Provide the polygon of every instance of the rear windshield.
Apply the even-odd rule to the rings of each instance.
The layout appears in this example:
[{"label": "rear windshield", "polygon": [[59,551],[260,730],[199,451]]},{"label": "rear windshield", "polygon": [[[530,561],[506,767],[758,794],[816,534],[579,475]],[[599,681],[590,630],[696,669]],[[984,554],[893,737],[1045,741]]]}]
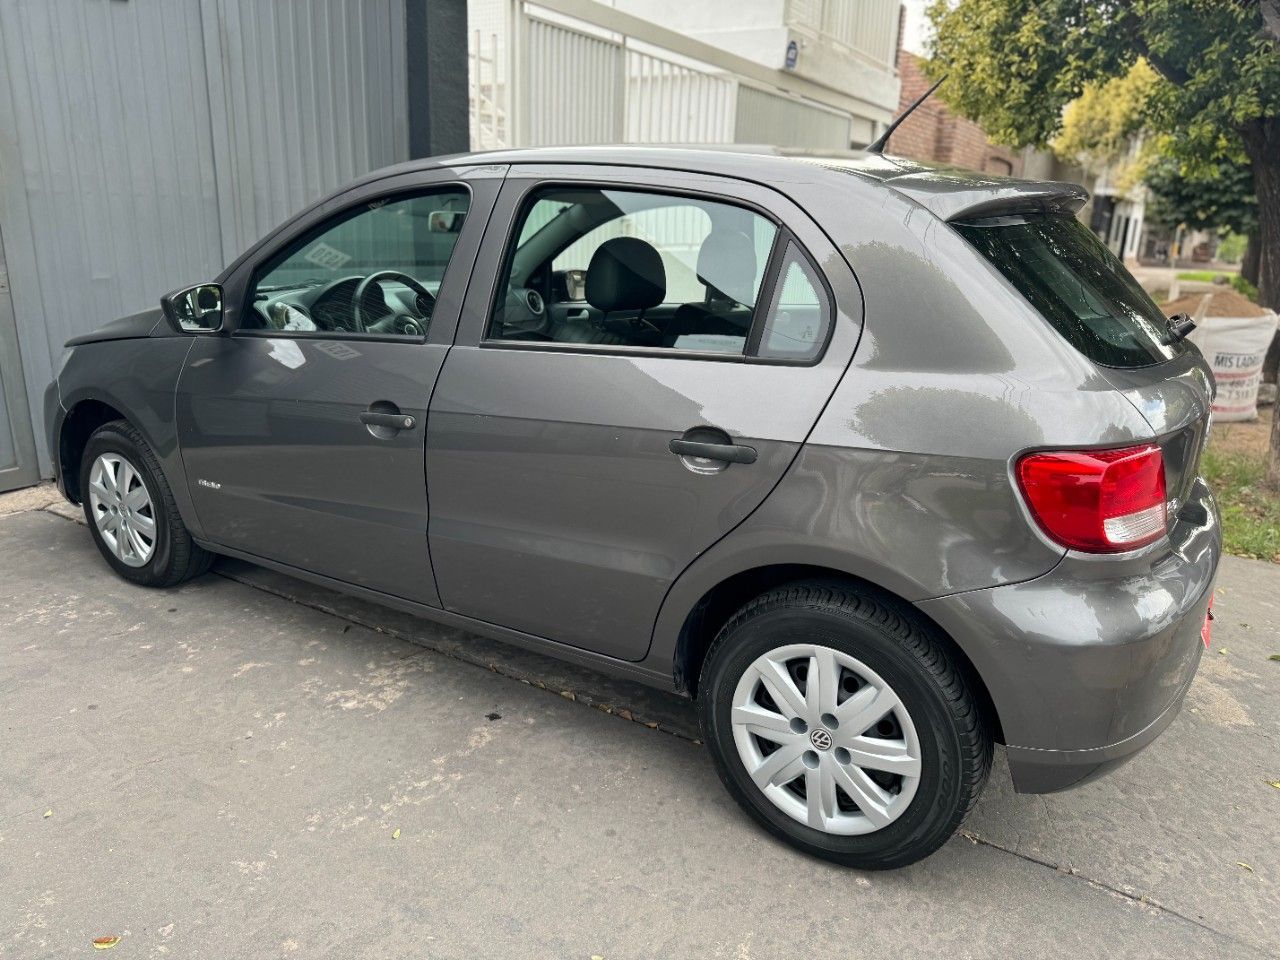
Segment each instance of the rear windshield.
[{"label": "rear windshield", "polygon": [[1105,245],[1088,228],[1071,216],[1024,217],[1019,215],[954,225],[1076,349],[1098,364],[1114,367],[1139,367],[1158,363],[1176,356],[1178,349],[1161,343],[1168,330],[1164,314]]}]

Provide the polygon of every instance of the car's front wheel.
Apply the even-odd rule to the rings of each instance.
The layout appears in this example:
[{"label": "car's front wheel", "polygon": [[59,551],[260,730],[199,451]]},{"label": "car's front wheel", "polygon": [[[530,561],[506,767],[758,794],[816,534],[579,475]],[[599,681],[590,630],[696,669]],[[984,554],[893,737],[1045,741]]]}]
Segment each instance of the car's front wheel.
[{"label": "car's front wheel", "polygon": [[144,586],[171,586],[207,571],[213,556],[194,543],[181,519],[168,484],[151,449],[138,431],[128,421],[118,420],[100,426],[89,438],[81,461],[80,486],[85,517],[95,541],[107,562],[124,578]]},{"label": "car's front wheel", "polygon": [[988,726],[958,664],[942,642],[906,612],[843,585],[803,584],[777,589],[746,604],[720,632],[704,663],[699,692],[702,728],[723,781],[740,805],[769,831],[806,852],[850,866],[881,870],[903,866],[925,857],[947,841],[975,801],[989,773],[993,745]]}]

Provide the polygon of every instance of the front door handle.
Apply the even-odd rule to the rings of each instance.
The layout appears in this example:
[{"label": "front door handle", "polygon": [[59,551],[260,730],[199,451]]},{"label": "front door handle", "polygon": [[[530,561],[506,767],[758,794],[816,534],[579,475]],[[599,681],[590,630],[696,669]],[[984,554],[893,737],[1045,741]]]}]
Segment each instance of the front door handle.
[{"label": "front door handle", "polygon": [[416,418],[410,415],[366,410],[360,413],[360,421],[368,426],[379,427],[395,431],[404,430],[412,430],[416,424]]},{"label": "front door handle", "polygon": [[729,443],[701,442],[682,439],[672,439],[669,443],[669,448],[672,453],[681,456],[693,457],[730,463],[750,464],[755,462],[758,455],[754,447]]}]

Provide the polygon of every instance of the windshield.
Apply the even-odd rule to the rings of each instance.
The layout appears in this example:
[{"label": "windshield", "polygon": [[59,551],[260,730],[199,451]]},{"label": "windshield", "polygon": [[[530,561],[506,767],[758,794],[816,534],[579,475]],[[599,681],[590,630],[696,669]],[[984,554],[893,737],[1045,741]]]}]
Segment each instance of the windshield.
[{"label": "windshield", "polygon": [[1076,349],[1098,364],[1113,367],[1141,367],[1166,361],[1179,353],[1178,348],[1162,343],[1167,331],[1165,315],[1112,253],[1086,226],[1071,216],[1019,217],[994,218],[954,225]]}]

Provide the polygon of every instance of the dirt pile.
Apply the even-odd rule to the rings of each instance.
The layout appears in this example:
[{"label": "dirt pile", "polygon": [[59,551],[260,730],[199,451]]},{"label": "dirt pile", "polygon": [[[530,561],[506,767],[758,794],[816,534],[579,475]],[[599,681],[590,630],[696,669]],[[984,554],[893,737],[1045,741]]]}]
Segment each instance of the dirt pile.
[{"label": "dirt pile", "polygon": [[[1255,317],[1265,315],[1271,311],[1256,304],[1244,296],[1230,289],[1213,292],[1206,315],[1210,317]],[[1205,293],[1186,294],[1177,300],[1163,304],[1162,308],[1167,315],[1186,313],[1194,317]]]}]

